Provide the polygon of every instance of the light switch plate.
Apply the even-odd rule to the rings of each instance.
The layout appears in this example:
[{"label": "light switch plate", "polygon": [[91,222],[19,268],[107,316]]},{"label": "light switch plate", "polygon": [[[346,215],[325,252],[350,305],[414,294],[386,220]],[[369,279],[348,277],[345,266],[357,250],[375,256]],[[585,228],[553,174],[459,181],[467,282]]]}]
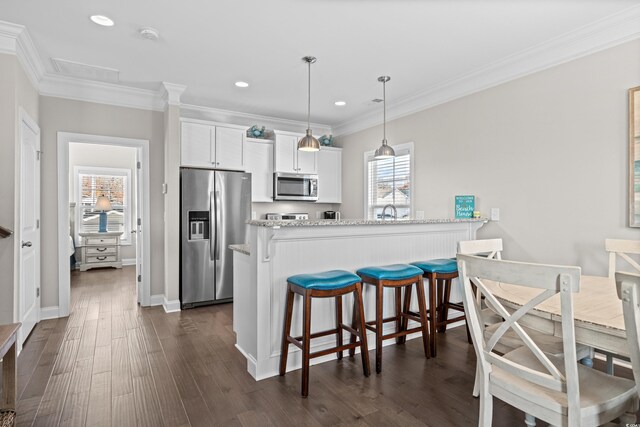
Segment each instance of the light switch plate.
[{"label": "light switch plate", "polygon": [[257,213],[254,211],[252,211],[251,218],[252,216],[252,220],[256,220],[257,218]]},{"label": "light switch plate", "polygon": [[163,183],[162,186],[162,194],[167,194],[167,183]]},{"label": "light switch plate", "polygon": [[491,208],[491,221],[499,221],[500,219],[500,212],[499,208]]},{"label": "light switch plate", "polygon": [[323,212],[317,211],[316,214],[316,219],[321,219],[322,213]]},{"label": "light switch plate", "polygon": [[423,220],[425,217],[425,212],[423,211],[416,211],[416,214],[415,219],[419,220]]}]

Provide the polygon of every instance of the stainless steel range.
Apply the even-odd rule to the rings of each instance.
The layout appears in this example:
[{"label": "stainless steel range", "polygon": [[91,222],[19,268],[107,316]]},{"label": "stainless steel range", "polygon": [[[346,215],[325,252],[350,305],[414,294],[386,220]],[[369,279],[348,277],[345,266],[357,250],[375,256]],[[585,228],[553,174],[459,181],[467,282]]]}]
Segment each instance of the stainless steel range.
[{"label": "stainless steel range", "polygon": [[307,213],[266,213],[266,220],[309,220],[309,214]]}]

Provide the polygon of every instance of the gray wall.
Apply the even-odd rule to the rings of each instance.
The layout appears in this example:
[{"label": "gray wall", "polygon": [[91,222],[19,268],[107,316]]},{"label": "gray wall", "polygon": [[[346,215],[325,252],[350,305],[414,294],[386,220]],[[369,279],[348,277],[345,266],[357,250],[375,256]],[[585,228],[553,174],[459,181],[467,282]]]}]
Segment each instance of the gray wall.
[{"label": "gray wall", "polygon": [[[579,265],[585,274],[604,275],[607,270],[604,238],[639,239],[640,229],[627,228],[627,167],[628,158],[627,119],[627,89],[640,85],[640,41],[633,41],[472,95],[389,122],[386,134],[391,145],[411,141],[415,143],[414,210],[424,210],[427,218],[453,217],[454,195],[473,194],[477,196],[477,208],[487,217],[492,207],[500,208],[501,221],[487,224],[479,232],[479,238],[503,237],[505,245],[505,257],[512,259]],[[375,149],[380,143],[382,132],[381,125],[354,134],[338,138],[338,145],[343,146],[343,202],[341,208],[344,217],[363,217],[363,152]]]},{"label": "gray wall", "polygon": [[57,222],[57,132],[69,132],[132,138],[150,140],[150,185],[151,223],[148,229],[151,237],[151,295],[162,294],[164,289],[163,254],[164,241],[163,234],[163,198],[161,187],[164,177],[164,146],[163,113],[50,97],[40,97],[40,109],[42,140],[42,149],[45,153],[42,166],[42,240],[43,244],[42,259],[42,307],[58,306],[58,253]]},{"label": "gray wall", "polygon": [[5,239],[0,239],[0,269],[2,276],[0,283],[0,323],[12,323],[17,315],[14,311],[14,290],[19,286],[20,278],[18,266],[20,220],[19,216],[20,196],[20,172],[19,111],[22,107],[33,120],[38,121],[38,94],[30,83],[14,55],[0,54],[0,113],[0,171],[2,171],[2,180],[0,180],[0,199],[5,202],[0,204],[0,225],[15,231],[12,237]]},{"label": "gray wall", "polygon": [[[125,169],[129,170],[131,182],[129,182],[130,222],[130,228],[125,231],[129,238],[128,242],[120,247],[123,260],[132,259],[136,259],[136,234],[130,232],[134,227],[137,216],[136,215],[137,204],[136,197],[137,186],[136,177],[136,149],[129,147],[114,146],[90,144],[72,143],[69,148],[69,194],[70,202],[77,202],[77,187],[75,181],[74,167],[99,167]],[[80,241],[76,240],[76,245],[80,245]]]}]

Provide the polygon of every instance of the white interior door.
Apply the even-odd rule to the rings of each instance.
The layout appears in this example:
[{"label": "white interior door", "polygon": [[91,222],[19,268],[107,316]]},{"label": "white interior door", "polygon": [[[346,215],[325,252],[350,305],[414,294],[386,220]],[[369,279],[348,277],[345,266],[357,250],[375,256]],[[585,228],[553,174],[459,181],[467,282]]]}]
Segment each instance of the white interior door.
[{"label": "white interior door", "polygon": [[21,222],[19,239],[20,249],[20,283],[18,309],[18,317],[22,325],[18,336],[20,348],[40,318],[40,257],[41,251],[40,236],[40,130],[36,123],[22,112],[20,122],[21,154],[21,174],[20,189],[21,197],[20,218]]},{"label": "white interior door", "polygon": [[136,151],[136,162],[137,166],[136,173],[136,184],[135,188],[136,208],[136,217],[135,224],[132,225],[132,231],[135,230],[136,254],[136,283],[137,301],[140,305],[143,301],[142,290],[143,258],[143,234],[142,223],[144,203],[142,196],[143,180],[141,154],[142,149],[138,148]]}]

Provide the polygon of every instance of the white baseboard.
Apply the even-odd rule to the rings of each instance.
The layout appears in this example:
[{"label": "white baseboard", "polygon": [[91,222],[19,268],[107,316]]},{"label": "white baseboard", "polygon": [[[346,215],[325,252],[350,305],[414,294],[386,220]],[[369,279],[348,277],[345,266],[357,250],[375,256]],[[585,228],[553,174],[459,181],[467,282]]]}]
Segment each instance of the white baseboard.
[{"label": "white baseboard", "polygon": [[40,320],[56,319],[60,317],[59,314],[59,307],[57,306],[52,306],[50,307],[44,307],[40,309]]},{"label": "white baseboard", "polygon": [[136,258],[130,258],[128,259],[122,259],[122,265],[125,266],[136,265],[137,261]]},{"label": "white baseboard", "polygon": [[181,310],[180,304],[180,300],[176,300],[168,301],[167,299],[163,297],[163,306],[166,313],[176,312]]},{"label": "white baseboard", "polygon": [[150,304],[150,306],[156,306],[163,305],[164,303],[164,294],[158,294],[154,295],[151,295]]}]

